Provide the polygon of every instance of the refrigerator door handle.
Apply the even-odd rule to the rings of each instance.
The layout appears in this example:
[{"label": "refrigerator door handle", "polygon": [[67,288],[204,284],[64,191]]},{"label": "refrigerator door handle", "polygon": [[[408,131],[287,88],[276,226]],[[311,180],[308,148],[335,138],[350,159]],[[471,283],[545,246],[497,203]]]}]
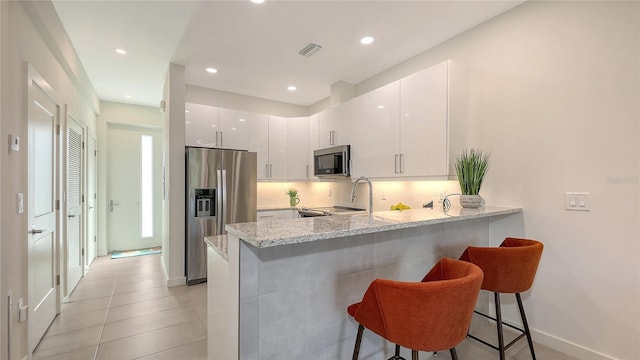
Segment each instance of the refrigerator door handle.
[{"label": "refrigerator door handle", "polygon": [[222,172],[221,170],[216,170],[217,183],[216,206],[216,225],[217,233],[214,235],[222,235],[222,227],[224,223],[223,220],[224,212],[223,203],[223,199],[225,196],[223,187]]},{"label": "refrigerator door handle", "polygon": [[222,186],[223,192],[222,201],[221,216],[219,216],[221,225],[220,226],[220,234],[224,234],[226,230],[222,227],[227,223],[226,216],[227,202],[227,198],[229,194],[227,194],[226,172],[226,170],[221,170],[222,176],[221,175],[222,182]]}]

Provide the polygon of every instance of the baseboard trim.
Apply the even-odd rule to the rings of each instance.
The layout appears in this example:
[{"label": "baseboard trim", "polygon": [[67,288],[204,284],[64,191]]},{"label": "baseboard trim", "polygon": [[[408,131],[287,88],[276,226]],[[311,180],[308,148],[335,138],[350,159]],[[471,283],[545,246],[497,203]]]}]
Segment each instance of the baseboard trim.
[{"label": "baseboard trim", "polygon": [[598,352],[568,341],[538,330],[531,329],[532,335],[534,341],[548,347],[567,355],[583,360],[618,360],[618,359]]},{"label": "baseboard trim", "polygon": [[167,280],[167,287],[172,287],[176,286],[185,285],[186,283],[186,278],[185,276],[181,276],[183,277],[179,277],[170,279]]}]

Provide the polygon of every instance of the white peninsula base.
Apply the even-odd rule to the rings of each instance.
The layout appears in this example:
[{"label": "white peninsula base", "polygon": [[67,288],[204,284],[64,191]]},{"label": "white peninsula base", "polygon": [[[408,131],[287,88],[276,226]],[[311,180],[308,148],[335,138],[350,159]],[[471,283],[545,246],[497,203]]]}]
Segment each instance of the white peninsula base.
[{"label": "white peninsula base", "polygon": [[[346,313],[347,306],[360,300],[371,281],[378,277],[406,281],[420,281],[427,271],[442,257],[458,258],[467,245],[496,246],[507,236],[523,236],[522,209],[488,208],[470,211],[457,209],[445,214],[438,210],[422,209],[406,211],[402,214],[390,212],[375,213],[375,223],[369,224],[365,217],[352,218],[339,216],[228,225],[228,237],[209,241],[208,286],[208,359],[252,360],[256,359],[347,359],[351,357],[358,325]],[[360,352],[362,359],[387,359],[393,352],[394,345],[369,332],[365,332]],[[479,306],[488,306],[488,299],[484,297]],[[411,354],[403,349],[405,358]]]}]

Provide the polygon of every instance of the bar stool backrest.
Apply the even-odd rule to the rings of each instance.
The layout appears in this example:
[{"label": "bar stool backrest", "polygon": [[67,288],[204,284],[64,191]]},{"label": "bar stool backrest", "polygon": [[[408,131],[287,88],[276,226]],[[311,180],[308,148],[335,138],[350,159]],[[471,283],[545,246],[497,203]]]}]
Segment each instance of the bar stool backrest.
[{"label": "bar stool backrest", "polygon": [[445,350],[453,348],[465,338],[481,286],[483,275],[481,269],[470,263],[443,257],[425,277],[424,282],[404,282],[381,279],[374,280],[367,290],[355,314],[355,320],[365,327],[390,341],[413,350],[428,351]]},{"label": "bar stool backrest", "polygon": [[520,293],[526,291],[531,287],[534,280],[543,250],[543,244],[538,241],[526,239],[512,238],[506,238],[499,247],[468,247],[459,259],[476,264],[484,271],[484,277],[482,288],[489,291],[503,293]]}]

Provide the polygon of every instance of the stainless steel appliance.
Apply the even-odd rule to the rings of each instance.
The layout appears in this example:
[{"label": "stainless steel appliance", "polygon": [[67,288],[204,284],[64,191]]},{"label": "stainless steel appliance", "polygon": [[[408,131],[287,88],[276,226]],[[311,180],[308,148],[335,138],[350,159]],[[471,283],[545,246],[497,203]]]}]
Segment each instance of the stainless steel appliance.
[{"label": "stainless steel appliance", "polygon": [[321,177],[349,177],[351,168],[350,157],[350,145],[343,145],[334,147],[317,150],[314,151],[314,176]]},{"label": "stainless steel appliance", "polygon": [[224,228],[226,224],[256,221],[257,177],[257,158],[256,153],[244,151],[188,147],[185,152],[186,160],[186,206],[185,257],[185,273],[188,285],[195,284],[206,281],[207,271],[207,255],[204,236],[222,235],[226,233]]},{"label": "stainless steel appliance", "polygon": [[299,208],[298,211],[299,217],[316,217],[320,216],[343,215],[352,215],[366,213],[366,209],[352,207],[340,206],[335,206],[331,207],[327,207],[305,208]]}]

